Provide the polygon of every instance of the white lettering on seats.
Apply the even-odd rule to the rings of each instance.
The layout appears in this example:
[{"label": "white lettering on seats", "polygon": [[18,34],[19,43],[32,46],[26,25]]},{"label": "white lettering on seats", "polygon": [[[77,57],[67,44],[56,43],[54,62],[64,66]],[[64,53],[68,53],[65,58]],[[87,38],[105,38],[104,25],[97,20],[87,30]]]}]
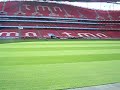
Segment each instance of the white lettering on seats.
[{"label": "white lettering on seats", "polygon": [[61,34],[65,34],[69,37],[74,37],[70,34],[72,33],[64,32]]},{"label": "white lettering on seats", "polygon": [[96,36],[90,33],[78,33],[78,36],[81,37],[96,37]]},{"label": "white lettering on seats", "polygon": [[44,12],[47,8],[48,11],[50,11],[50,8],[47,6],[39,6],[41,5],[37,6],[37,10],[40,10],[41,7]]},{"label": "white lettering on seats", "polygon": [[[25,35],[27,37],[31,37],[32,34],[33,37],[37,37],[37,34],[34,32],[26,32]],[[30,34],[31,34],[31,35],[30,36]]]},{"label": "white lettering on seats", "polygon": [[42,15],[48,16],[52,13],[51,9],[47,6],[43,6],[39,5],[36,7],[36,12],[33,14],[38,15],[36,14],[41,15],[44,16]]},{"label": "white lettering on seats", "polygon": [[100,33],[95,34],[100,37],[107,37],[109,36],[105,36],[107,35]]},{"label": "white lettering on seats", "polygon": [[30,7],[29,9],[30,5],[24,5],[27,10],[30,10]]},{"label": "white lettering on seats", "polygon": [[14,34],[15,37],[18,37],[19,35],[19,33],[15,32],[0,32],[0,36],[3,36],[1,35],[5,34],[5,37],[13,36],[10,34]]},{"label": "white lettering on seats", "polygon": [[62,9],[60,7],[54,6],[56,7],[53,7],[55,11],[59,11],[62,12]]}]

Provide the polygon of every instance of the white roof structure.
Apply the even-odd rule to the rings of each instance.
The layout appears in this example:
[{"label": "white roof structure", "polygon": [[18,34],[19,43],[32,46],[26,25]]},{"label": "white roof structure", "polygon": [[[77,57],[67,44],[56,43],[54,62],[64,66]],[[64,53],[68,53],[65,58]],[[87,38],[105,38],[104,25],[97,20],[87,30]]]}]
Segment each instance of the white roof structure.
[{"label": "white roof structure", "polygon": [[[120,4],[112,3],[98,2],[60,2],[63,3],[73,5],[75,6],[88,8],[93,9],[106,10],[120,10]],[[118,1],[118,3],[119,3],[119,2]]]},{"label": "white roof structure", "polygon": [[[106,10],[120,10],[120,2],[115,3],[111,3],[99,2],[70,2],[66,1],[62,2],[64,1],[59,2],[55,1],[48,1],[51,2],[60,3],[65,4],[74,5],[75,6],[88,8],[93,9]],[[0,0],[1,1],[44,1],[42,0]]]}]

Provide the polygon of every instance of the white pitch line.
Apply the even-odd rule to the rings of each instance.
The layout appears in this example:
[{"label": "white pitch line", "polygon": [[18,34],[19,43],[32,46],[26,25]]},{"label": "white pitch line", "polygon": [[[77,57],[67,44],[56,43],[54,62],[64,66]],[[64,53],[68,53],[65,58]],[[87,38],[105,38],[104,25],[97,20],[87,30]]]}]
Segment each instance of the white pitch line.
[{"label": "white pitch line", "polygon": [[116,83],[114,84],[110,84],[97,86],[85,87],[81,88],[69,89],[65,89],[68,90],[120,90],[120,83]]}]

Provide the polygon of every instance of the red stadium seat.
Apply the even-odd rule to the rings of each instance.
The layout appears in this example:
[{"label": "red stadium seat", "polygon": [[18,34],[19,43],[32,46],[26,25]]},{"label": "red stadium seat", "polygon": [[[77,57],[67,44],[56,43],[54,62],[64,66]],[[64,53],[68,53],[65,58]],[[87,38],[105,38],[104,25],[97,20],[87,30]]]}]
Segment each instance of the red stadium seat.
[{"label": "red stadium seat", "polygon": [[101,39],[105,38],[109,38],[110,37],[105,34],[99,31],[92,31],[88,30],[90,31],[86,30],[80,30],[82,31],[78,30],[80,31],[75,31],[75,32],[79,37],[86,38],[103,38]]},{"label": "red stadium seat", "polygon": [[61,37],[59,33],[55,30],[39,30],[39,31],[43,38],[51,38],[51,36],[56,36],[54,37],[60,38]]},{"label": "red stadium seat", "polygon": [[107,34],[112,38],[120,38],[120,31],[106,31]]},{"label": "red stadium seat", "polygon": [[62,5],[58,4],[59,5],[51,3],[50,7],[52,12],[54,16],[63,17],[67,16],[66,15],[66,13],[63,6],[62,8]]},{"label": "red stadium seat", "polygon": [[120,11],[111,11],[109,12],[113,19],[114,20],[120,20]]},{"label": "red stadium seat", "polygon": [[6,30],[0,30],[0,38],[5,38],[3,39],[8,38],[19,38],[19,34],[18,30],[8,30],[4,29]]},{"label": "red stadium seat", "polygon": [[62,37],[63,38],[74,38],[78,37],[76,33],[75,34],[73,30],[59,30],[57,31]]},{"label": "red stadium seat", "polygon": [[14,1],[16,2],[7,1],[9,2],[6,2],[5,6],[4,11],[7,12],[7,15],[18,15],[18,14],[22,15],[23,14],[20,10],[19,7],[20,9],[20,2]]},{"label": "red stadium seat", "polygon": [[0,5],[0,15],[6,15],[8,13],[4,11],[5,5],[6,3],[5,2],[1,2]]},{"label": "red stadium seat", "polygon": [[33,7],[35,7],[33,2],[24,2],[26,3],[22,3],[21,6],[21,10],[25,15],[26,16],[32,16],[34,14],[35,10],[35,8]]},{"label": "red stadium seat", "polygon": [[23,29],[25,30],[21,30],[21,37],[24,38],[40,38],[41,37],[38,31],[36,30],[31,30],[25,29],[27,30]]}]

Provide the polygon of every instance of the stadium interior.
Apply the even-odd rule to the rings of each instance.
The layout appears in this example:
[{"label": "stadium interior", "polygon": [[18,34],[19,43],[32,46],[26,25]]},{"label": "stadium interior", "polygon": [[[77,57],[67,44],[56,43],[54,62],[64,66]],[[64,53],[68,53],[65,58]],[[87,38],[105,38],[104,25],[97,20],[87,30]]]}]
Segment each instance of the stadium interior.
[{"label": "stadium interior", "polygon": [[120,90],[120,4],[119,0],[0,0],[0,90]]},{"label": "stadium interior", "polygon": [[47,2],[41,1],[43,2],[37,1],[9,1],[5,2],[0,2],[0,39],[16,39],[21,38],[26,39],[30,38],[35,39],[51,39],[49,38],[55,39],[53,38],[62,39],[119,39],[120,37],[120,11],[118,10],[99,10],[80,7],[64,4],[59,3],[55,2]]}]

